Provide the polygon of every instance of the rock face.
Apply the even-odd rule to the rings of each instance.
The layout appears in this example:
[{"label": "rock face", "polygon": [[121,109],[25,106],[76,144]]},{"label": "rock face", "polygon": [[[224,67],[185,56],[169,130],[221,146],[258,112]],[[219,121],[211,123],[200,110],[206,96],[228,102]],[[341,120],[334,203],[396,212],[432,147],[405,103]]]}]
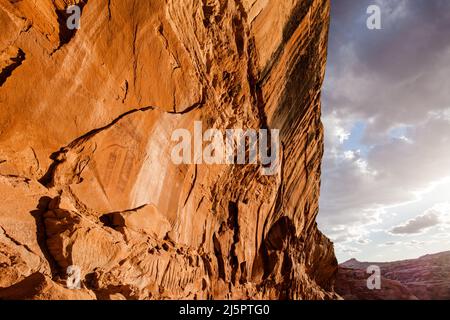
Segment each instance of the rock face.
[{"label": "rock face", "polygon": [[[329,13],[329,0],[268,1],[264,0],[151,0],[60,0],[24,1],[0,0],[0,193],[0,298],[31,299],[239,299],[328,299],[337,297],[333,290],[333,278],[337,269],[332,243],[318,231],[315,221],[318,210],[321,159],[323,151],[323,130],[320,120],[320,94],[325,68]],[[193,130],[194,121],[201,121],[204,128],[279,129],[281,143],[280,170],[278,175],[262,176],[260,165],[176,164],[171,160],[172,134],[175,129]],[[81,9],[80,29],[68,30],[66,7],[75,4]],[[72,266],[79,267],[82,289],[66,289],[67,269]]]},{"label": "rock face", "polygon": [[[391,300],[395,299],[408,300],[450,300],[450,251],[441,253],[423,256],[417,259],[383,263],[378,263],[360,262],[354,259],[348,261],[340,265],[337,278],[336,286],[336,290],[344,299],[373,300]],[[370,275],[366,273],[367,267],[371,265],[376,265],[380,267],[381,273],[381,290],[369,290],[365,282]]]}]

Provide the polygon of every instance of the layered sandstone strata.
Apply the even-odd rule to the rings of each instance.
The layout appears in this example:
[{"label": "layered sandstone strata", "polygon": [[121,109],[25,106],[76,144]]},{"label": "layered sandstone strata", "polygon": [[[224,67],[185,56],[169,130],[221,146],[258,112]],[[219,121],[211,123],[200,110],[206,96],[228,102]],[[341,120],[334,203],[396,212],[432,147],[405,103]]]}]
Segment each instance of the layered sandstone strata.
[{"label": "layered sandstone strata", "polygon": [[[355,259],[350,260],[340,265],[336,283],[336,291],[346,299],[351,300],[429,300],[450,300],[450,251],[440,253],[427,255],[414,259],[382,263],[374,262],[360,262]],[[365,270],[371,265],[375,265],[379,267],[381,272],[381,285],[379,289],[375,290],[369,290],[367,286],[367,279],[369,276]]]},{"label": "layered sandstone strata", "polygon": [[[0,298],[85,299],[271,298],[318,299],[335,298],[332,280],[337,267],[331,242],[316,227],[320,179],[320,166],[323,149],[323,131],[320,119],[320,92],[325,70],[329,9],[329,0],[185,0],[58,0],[26,1],[0,0],[0,109],[0,272]],[[281,169],[278,175],[263,176],[256,164],[240,165],[175,164],[171,161],[172,131],[182,128],[192,130],[194,121],[200,121],[208,128],[267,128],[280,130],[281,148]],[[65,7],[76,3],[82,10],[80,30],[67,30]],[[67,268],[71,266],[79,266],[82,283],[79,290],[66,288]]]}]

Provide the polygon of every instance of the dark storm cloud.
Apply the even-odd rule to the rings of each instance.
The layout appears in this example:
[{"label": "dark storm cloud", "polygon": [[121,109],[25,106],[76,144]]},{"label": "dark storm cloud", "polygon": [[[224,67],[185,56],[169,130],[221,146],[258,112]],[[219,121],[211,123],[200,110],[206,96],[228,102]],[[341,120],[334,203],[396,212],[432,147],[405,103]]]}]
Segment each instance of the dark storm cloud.
[{"label": "dark storm cloud", "polygon": [[[433,0],[429,1],[417,0],[332,0],[332,17],[329,47],[329,79],[334,88],[325,87],[325,90],[332,90],[325,98],[325,109],[333,110],[342,116],[348,113],[358,114],[362,117],[371,117],[375,120],[368,126],[368,141],[397,123],[413,123],[426,116],[429,111],[436,108],[449,108],[450,94],[448,79],[450,44],[450,0]],[[382,30],[369,30],[366,26],[366,8],[373,3],[380,5],[382,16]],[[338,86],[353,92],[349,93],[334,89]],[[446,91],[441,90],[443,86],[448,86]]]},{"label": "dark storm cloud", "polygon": [[[450,15],[450,1],[446,0],[425,1],[421,0],[386,0],[382,1],[366,0],[332,0],[332,33],[330,39],[330,55],[339,54],[341,46],[355,41],[359,44],[353,49],[358,59],[355,63],[360,68],[366,68],[373,72],[398,79],[412,73],[417,73],[417,68],[434,58],[436,53],[440,52],[449,45]],[[377,2],[381,8],[383,29],[375,32],[366,28],[366,10],[368,6]]]}]

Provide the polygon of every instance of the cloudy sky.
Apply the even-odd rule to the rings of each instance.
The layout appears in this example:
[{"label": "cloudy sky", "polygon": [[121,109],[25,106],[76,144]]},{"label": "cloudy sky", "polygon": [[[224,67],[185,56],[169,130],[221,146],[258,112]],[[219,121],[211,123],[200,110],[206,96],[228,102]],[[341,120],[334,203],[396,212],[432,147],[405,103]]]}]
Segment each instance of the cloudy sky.
[{"label": "cloudy sky", "polygon": [[[450,0],[332,0],[332,12],[327,73],[323,95],[323,119],[326,131],[325,154],[323,165],[321,208],[318,220],[321,230],[334,241],[338,260],[342,262],[353,257],[365,261],[388,261],[418,257],[424,254],[450,250]],[[377,4],[381,10],[381,30],[369,30],[366,25],[368,6]]]}]

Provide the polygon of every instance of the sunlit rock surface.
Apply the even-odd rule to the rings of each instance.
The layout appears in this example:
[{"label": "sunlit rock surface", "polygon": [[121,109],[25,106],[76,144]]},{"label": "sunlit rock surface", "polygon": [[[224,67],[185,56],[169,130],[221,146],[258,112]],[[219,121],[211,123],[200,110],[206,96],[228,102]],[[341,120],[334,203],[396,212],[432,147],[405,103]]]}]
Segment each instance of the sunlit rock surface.
[{"label": "sunlit rock surface", "polygon": [[[94,0],[22,1],[0,0],[0,193],[0,298],[29,299],[280,299],[323,299],[338,298],[333,289],[333,278],[337,269],[332,243],[318,231],[315,221],[318,210],[321,159],[323,151],[323,130],[320,119],[320,94],[325,68],[330,3],[326,0],[265,1],[261,0],[185,0]],[[170,160],[172,131],[179,128],[192,130],[194,121],[202,121],[204,128],[281,129],[281,169],[279,175],[263,176],[258,165],[176,165]],[[67,30],[65,7],[76,3],[82,10],[80,30]],[[66,289],[67,268],[73,265],[81,268],[81,290]]]}]

